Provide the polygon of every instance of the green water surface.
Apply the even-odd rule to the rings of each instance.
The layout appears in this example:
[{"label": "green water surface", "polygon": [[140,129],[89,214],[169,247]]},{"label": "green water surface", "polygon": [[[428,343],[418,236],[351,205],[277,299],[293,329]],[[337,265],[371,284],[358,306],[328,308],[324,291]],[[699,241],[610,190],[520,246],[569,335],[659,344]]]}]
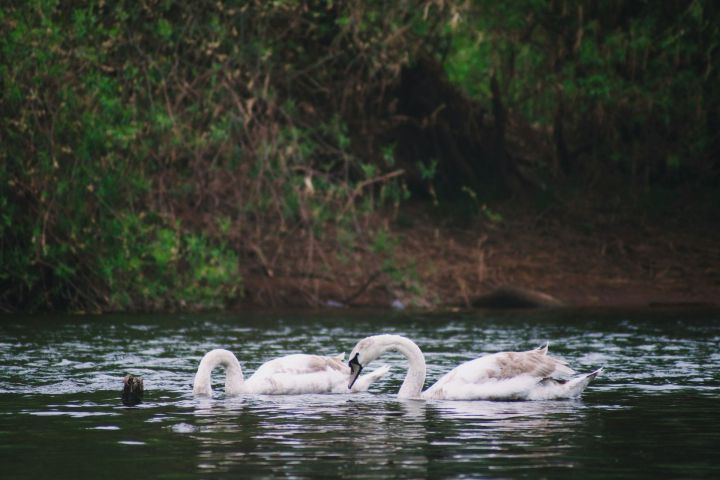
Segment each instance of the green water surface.
[{"label": "green water surface", "polygon": [[[166,478],[170,479],[279,477],[296,478],[720,478],[720,311],[582,311],[552,310],[531,312],[420,315],[339,311],[334,313],[173,316],[0,317],[0,474],[1,478],[106,479]],[[247,375],[269,358],[300,352],[332,355],[350,351],[358,339],[376,333],[398,333],[414,339],[423,350],[429,367],[426,387],[459,363],[493,351],[530,349],[550,341],[550,351],[583,373],[604,365],[606,371],[577,400],[528,402],[399,401],[395,396],[406,371],[406,362],[398,354],[388,354],[367,370],[388,363],[392,368],[388,376],[365,393],[352,395],[263,396],[225,397],[221,372],[216,370],[213,398],[193,398],[190,387],[201,355],[218,346],[235,351]],[[119,398],[125,373],[144,376],[145,401],[137,407],[123,407]]]}]

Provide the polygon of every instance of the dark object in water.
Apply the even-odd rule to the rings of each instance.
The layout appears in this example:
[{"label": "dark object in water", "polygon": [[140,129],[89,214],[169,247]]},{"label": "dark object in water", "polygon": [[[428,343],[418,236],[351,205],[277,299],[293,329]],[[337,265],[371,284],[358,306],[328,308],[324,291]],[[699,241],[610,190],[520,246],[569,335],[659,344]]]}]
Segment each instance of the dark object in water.
[{"label": "dark object in water", "polygon": [[142,377],[136,377],[132,375],[126,375],[123,380],[124,385],[122,395],[122,401],[125,406],[133,406],[142,402],[144,392],[143,385],[143,381]]},{"label": "dark object in water", "polygon": [[517,287],[505,286],[499,288],[488,294],[477,298],[472,302],[472,306],[476,308],[495,308],[500,309],[504,308],[511,309],[552,307],[562,306],[562,302],[549,295],[544,293]]}]

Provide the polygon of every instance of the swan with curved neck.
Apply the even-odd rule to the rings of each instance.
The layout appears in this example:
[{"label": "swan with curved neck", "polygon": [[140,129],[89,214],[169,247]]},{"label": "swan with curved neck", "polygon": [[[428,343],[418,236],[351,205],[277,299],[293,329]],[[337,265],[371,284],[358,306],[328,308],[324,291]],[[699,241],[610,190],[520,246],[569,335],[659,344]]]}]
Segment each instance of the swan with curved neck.
[{"label": "swan with curved neck", "polygon": [[408,338],[397,335],[377,335],[360,340],[351,352],[349,364],[351,375],[348,387],[352,388],[356,379],[364,367],[387,351],[397,351],[407,358],[409,366],[406,376],[398,393],[399,398],[443,399],[448,400],[535,400],[569,398],[578,396],[592,379],[596,377],[602,370],[571,378],[575,371],[569,368],[564,361],[547,355],[548,346],[525,352],[500,352],[463,363],[444,375],[431,387],[422,392],[426,374],[426,363],[422,352],[418,346]]},{"label": "swan with curved neck", "polygon": [[269,361],[260,366],[252,376],[245,381],[240,363],[232,352],[222,349],[214,349],[203,356],[194,379],[193,390],[194,395],[212,395],[211,374],[215,368],[220,367],[225,370],[225,391],[227,395],[250,394],[298,394],[321,393],[353,393],[367,390],[371,383],[383,377],[389,369],[386,365],[360,378],[350,391],[347,386],[351,368],[343,363],[344,354],[333,357],[299,354],[290,355]]}]

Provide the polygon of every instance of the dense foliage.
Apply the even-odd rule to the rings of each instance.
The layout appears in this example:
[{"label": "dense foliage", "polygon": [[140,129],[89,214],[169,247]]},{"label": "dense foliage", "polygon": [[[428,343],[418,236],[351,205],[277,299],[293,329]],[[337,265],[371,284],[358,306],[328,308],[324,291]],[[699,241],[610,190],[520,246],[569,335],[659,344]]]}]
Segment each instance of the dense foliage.
[{"label": "dense foliage", "polygon": [[447,191],[477,192],[493,181],[513,186],[512,177],[531,181],[520,188],[548,188],[568,177],[593,180],[610,174],[645,183],[700,179],[716,184],[718,177],[718,9],[712,1],[674,1],[661,9],[644,2],[571,2],[557,1],[489,2],[418,1],[397,2],[207,1],[73,2],[30,0],[0,9],[0,309],[62,308],[79,310],[217,307],[242,296],[244,275],[294,277],[307,303],[319,303],[318,279],[361,292],[368,279],[383,275],[400,291],[418,289],[404,267],[393,262],[394,243],[383,216],[410,194],[405,179],[413,190],[435,181]]},{"label": "dense foliage", "polygon": [[508,127],[518,138],[516,155],[545,170],[545,174],[565,176],[580,173],[593,178],[619,174],[635,185],[672,184],[690,177],[717,180],[720,167],[720,117],[719,27],[720,9],[716,2],[703,1],[637,2],[547,1],[527,0],[519,2],[474,1],[453,35],[453,47],[446,61],[451,78],[474,98],[488,102],[493,96],[488,79],[495,74],[499,84],[498,94],[509,112]]}]

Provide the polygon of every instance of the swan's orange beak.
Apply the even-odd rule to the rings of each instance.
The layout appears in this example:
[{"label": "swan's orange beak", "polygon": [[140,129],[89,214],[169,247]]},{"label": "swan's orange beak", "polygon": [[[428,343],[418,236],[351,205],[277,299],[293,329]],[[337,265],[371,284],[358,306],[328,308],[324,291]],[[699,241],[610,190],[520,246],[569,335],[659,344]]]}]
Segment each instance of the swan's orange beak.
[{"label": "swan's orange beak", "polygon": [[359,363],[358,358],[358,353],[349,361],[349,366],[351,370],[350,375],[349,383],[348,385],[348,389],[351,389],[353,385],[359,376],[363,368],[363,366]]}]

